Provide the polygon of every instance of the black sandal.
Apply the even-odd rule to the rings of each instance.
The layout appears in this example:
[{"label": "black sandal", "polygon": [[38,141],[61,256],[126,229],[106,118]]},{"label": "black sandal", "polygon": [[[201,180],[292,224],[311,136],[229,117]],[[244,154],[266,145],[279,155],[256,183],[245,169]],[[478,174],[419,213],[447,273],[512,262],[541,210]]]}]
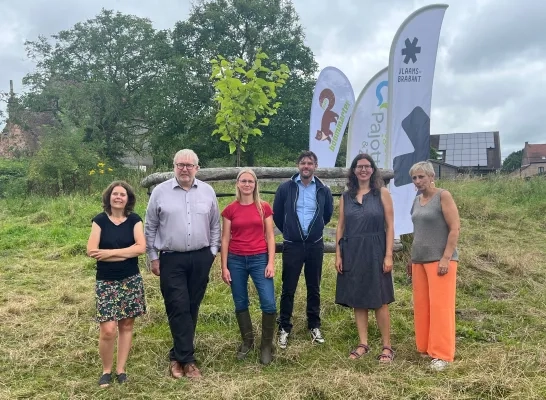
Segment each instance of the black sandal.
[{"label": "black sandal", "polygon": [[110,385],[112,376],[111,373],[104,373],[100,378],[98,384],[101,387],[107,387]]},{"label": "black sandal", "polygon": [[[376,358],[378,359],[380,363],[390,363],[394,360],[395,354],[394,350],[391,347],[387,346],[383,346],[382,351],[382,353]],[[388,350],[390,352],[387,354],[383,353],[384,350]]]},{"label": "black sandal", "polygon": [[127,382],[127,377],[126,373],[119,373],[121,374],[116,374],[116,379],[119,384],[122,384]]},{"label": "black sandal", "polygon": [[[370,350],[369,346],[365,344],[359,344],[354,350],[350,352],[349,357],[350,359],[358,359],[367,354]],[[364,352],[361,354],[356,351],[360,348],[364,348]],[[351,358],[351,355],[355,357],[353,358]]]}]

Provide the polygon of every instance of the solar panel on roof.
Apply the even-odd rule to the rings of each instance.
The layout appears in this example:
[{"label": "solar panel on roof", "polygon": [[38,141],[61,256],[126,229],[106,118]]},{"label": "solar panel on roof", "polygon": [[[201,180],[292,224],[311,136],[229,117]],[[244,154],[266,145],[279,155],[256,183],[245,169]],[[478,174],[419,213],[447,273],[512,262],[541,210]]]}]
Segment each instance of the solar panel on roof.
[{"label": "solar panel on roof", "polygon": [[445,162],[457,166],[464,167],[487,166],[487,148],[494,148],[494,132],[477,132],[475,133],[459,133],[439,135],[439,146],[438,151],[444,152],[445,156]]}]

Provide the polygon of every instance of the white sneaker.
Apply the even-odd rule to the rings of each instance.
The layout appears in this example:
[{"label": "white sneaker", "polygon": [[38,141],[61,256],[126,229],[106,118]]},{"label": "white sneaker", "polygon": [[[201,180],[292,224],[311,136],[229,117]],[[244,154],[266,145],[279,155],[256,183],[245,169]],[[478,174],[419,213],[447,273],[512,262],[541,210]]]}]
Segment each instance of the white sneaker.
[{"label": "white sneaker", "polygon": [[288,341],[289,332],[286,332],[282,327],[279,333],[278,346],[282,349],[286,349]]},{"label": "white sneaker", "polygon": [[310,330],[310,331],[312,339],[312,342],[315,342],[319,344],[323,344],[325,341],[325,339],[323,337],[319,328],[314,328]]},{"label": "white sneaker", "polygon": [[435,371],[443,371],[449,364],[450,363],[444,360],[435,358],[434,360],[433,358],[430,364],[430,368]]}]

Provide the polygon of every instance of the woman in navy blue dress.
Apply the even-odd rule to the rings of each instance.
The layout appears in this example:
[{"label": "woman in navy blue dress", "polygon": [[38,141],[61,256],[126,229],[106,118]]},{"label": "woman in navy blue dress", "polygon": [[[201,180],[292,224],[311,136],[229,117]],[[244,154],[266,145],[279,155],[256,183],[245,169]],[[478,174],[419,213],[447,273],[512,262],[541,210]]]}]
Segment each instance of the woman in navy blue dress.
[{"label": "woman in navy blue dress", "polygon": [[368,310],[373,308],[381,334],[382,342],[382,350],[378,357],[380,362],[387,363],[393,361],[394,353],[390,341],[390,318],[388,304],[394,301],[394,293],[392,276],[394,231],[393,218],[393,204],[389,191],[383,186],[374,159],[367,154],[359,154],[353,161],[349,170],[347,189],[340,200],[340,209],[336,237],[338,244],[336,250],[337,285],[335,303],[354,309],[355,319],[359,335],[360,343],[350,354],[350,359],[358,359],[370,351],[368,343]]}]

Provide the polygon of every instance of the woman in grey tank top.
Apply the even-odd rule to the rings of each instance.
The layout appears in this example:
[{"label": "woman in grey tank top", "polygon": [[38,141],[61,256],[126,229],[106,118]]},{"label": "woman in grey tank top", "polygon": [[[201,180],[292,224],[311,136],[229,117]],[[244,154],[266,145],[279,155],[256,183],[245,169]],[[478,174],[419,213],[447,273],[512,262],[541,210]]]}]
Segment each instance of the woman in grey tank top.
[{"label": "woman in grey tank top", "polygon": [[415,332],[417,349],[423,357],[432,357],[430,366],[434,370],[443,370],[453,361],[455,352],[455,311],[456,277],[458,261],[457,243],[459,235],[460,223],[457,207],[449,192],[435,187],[433,165],[429,162],[418,162],[409,171],[416,188],[421,193],[415,198],[411,211],[414,228],[414,238],[411,253],[411,264],[408,263],[407,273],[412,276]]}]

